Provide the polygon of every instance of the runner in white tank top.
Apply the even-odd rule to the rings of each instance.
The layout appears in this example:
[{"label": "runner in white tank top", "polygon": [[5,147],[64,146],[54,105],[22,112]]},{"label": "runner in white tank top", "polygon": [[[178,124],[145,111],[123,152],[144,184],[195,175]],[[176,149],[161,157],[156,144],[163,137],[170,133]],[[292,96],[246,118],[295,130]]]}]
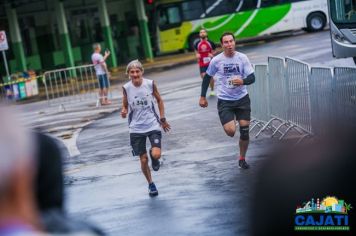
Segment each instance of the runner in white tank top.
[{"label": "runner in white tank top", "polygon": [[[124,119],[128,115],[130,139],[133,154],[140,157],[141,169],[149,185],[148,188],[150,196],[155,196],[159,194],[156,187],[152,180],[150,169],[148,165],[148,159],[146,147],[146,139],[149,138],[151,144],[151,148],[149,152],[153,170],[158,171],[160,164],[159,160],[161,156],[161,126],[165,132],[170,131],[170,126],[167,121],[164,114],[164,104],[162,99],[154,82],[154,81],[143,78],[143,66],[137,59],[129,63],[125,72],[129,75],[130,81],[123,86],[123,94],[121,115]],[[159,113],[155,110],[154,100],[157,101]]]}]

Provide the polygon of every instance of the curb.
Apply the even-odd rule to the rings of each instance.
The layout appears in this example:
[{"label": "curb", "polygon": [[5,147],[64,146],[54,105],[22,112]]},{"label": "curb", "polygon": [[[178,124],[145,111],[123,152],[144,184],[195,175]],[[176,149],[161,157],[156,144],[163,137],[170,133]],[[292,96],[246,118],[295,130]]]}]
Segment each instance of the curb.
[{"label": "curb", "polygon": [[179,67],[179,66],[188,65],[196,63],[196,59],[190,59],[185,61],[179,62],[166,64],[162,65],[158,65],[150,67],[145,67],[145,73],[148,73],[159,72],[163,70]]}]

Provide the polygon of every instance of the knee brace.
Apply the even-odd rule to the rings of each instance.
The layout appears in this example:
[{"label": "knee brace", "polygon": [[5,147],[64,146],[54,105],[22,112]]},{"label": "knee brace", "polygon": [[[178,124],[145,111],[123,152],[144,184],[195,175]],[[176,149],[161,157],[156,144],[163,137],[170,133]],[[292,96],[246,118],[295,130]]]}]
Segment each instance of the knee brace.
[{"label": "knee brace", "polygon": [[240,139],[245,141],[248,140],[249,140],[249,126],[240,126]]}]

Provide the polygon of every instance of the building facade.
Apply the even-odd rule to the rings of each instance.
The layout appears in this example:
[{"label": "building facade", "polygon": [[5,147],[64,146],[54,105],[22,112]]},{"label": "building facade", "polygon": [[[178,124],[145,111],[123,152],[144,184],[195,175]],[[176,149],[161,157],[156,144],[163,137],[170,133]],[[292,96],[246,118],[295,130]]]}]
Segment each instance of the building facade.
[{"label": "building facade", "polygon": [[[5,30],[9,45],[9,50],[5,51],[10,73],[20,72],[29,70],[42,71],[91,63],[90,58],[93,43],[97,42],[101,43],[103,49],[108,48],[113,54],[108,60],[109,67],[114,67],[121,63],[138,58],[152,60],[153,56],[148,27],[145,6],[146,1],[140,0],[14,0],[0,3],[0,31]],[[4,81],[6,76],[3,56],[0,60],[0,72]]]}]

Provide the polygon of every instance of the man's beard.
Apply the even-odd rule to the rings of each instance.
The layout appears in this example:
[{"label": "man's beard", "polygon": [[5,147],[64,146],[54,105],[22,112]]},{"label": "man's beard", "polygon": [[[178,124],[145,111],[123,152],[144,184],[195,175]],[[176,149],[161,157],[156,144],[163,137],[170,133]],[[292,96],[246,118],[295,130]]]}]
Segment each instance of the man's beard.
[{"label": "man's beard", "polygon": [[207,38],[207,37],[208,36],[203,36],[205,37],[199,37],[204,40]]}]

